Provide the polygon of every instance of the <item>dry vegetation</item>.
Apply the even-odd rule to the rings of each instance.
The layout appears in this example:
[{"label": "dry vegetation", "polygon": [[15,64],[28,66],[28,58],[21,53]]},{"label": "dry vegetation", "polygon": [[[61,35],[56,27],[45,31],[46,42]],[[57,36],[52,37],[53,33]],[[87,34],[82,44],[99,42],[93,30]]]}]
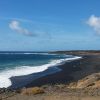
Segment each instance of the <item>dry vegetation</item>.
[{"label": "dry vegetation", "polygon": [[70,88],[100,88],[100,73],[95,73],[93,74],[88,76],[82,79],[77,82],[70,83],[68,86]]}]

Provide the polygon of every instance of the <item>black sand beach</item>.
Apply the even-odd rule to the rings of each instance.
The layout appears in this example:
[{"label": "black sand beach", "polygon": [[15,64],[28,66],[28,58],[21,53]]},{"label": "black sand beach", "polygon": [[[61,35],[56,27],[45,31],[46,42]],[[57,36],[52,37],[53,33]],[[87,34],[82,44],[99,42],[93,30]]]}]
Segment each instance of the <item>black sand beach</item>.
[{"label": "black sand beach", "polygon": [[75,60],[73,61],[66,62],[64,65],[58,66],[61,70],[62,69],[61,71],[50,75],[45,76],[41,78],[37,79],[29,84],[25,86],[27,87],[40,86],[48,84],[54,85],[52,84],[67,84],[71,82],[77,81],[85,77],[94,73],[100,72],[100,68],[99,70],[95,68],[97,68],[97,65],[98,67],[100,63],[99,62],[100,58],[99,56],[91,55],[85,55],[87,56],[82,56],[82,59]]},{"label": "black sand beach", "polygon": [[[100,83],[99,85],[100,77],[99,75],[100,71],[100,53],[98,52],[85,52],[87,51],[80,53],[82,52],[77,51],[77,56],[82,56],[82,59],[75,60],[73,61],[69,61],[62,65],[61,65],[57,67],[61,69],[61,71],[48,75],[42,77],[35,80],[30,80],[32,81],[28,84],[24,86],[27,90],[28,88],[33,89],[34,87],[38,87],[43,89],[45,92],[44,94],[40,94],[34,97],[32,96],[28,96],[29,100],[39,100],[40,96],[43,100],[66,100],[66,97],[67,98],[69,98],[68,100],[72,100],[73,96],[77,98],[77,99],[74,100],[79,100],[78,96],[84,96],[80,98],[86,97],[87,98],[81,100],[99,100],[100,92]],[[16,98],[22,98],[18,100],[24,100],[25,99],[25,95],[20,95],[22,88],[18,89],[14,91],[21,91],[19,92],[14,92],[15,94],[16,95],[9,98],[6,100],[17,100]],[[73,84],[74,83],[78,85],[75,88]],[[73,55],[76,55],[76,51],[71,53],[73,53]],[[93,99],[92,96],[93,96],[97,97]],[[51,99],[49,99],[48,95],[49,95]],[[69,53],[67,52],[67,54],[71,54]],[[96,85],[96,88],[92,88],[95,87]],[[98,84],[96,83],[97,81],[98,83]],[[25,89],[24,93],[26,91]],[[11,95],[13,93],[12,91]],[[59,96],[59,97],[56,96],[60,95]],[[64,53],[66,54],[65,51]],[[92,82],[91,80],[92,78]],[[88,76],[90,77],[87,77]],[[70,87],[72,88],[69,88]],[[26,97],[27,99],[27,96]],[[61,98],[63,99],[60,99]]]}]

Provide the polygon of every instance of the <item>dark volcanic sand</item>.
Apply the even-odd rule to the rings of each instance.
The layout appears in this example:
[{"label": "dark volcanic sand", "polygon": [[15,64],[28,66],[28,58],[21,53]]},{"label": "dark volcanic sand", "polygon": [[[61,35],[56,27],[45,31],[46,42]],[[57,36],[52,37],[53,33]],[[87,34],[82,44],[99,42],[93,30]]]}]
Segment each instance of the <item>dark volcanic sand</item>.
[{"label": "dark volcanic sand", "polygon": [[[58,67],[63,70],[62,71],[49,75],[42,77],[38,79],[34,80],[30,83],[25,86],[27,87],[40,86],[47,85],[46,89],[47,89],[48,92],[43,94],[27,96],[28,95],[23,95],[13,92],[9,92],[6,90],[3,92],[5,93],[0,95],[3,97],[4,97],[10,94],[10,97],[6,97],[8,98],[5,100],[68,100],[66,99],[71,100],[99,100],[100,98],[100,90],[99,93],[98,95],[98,91],[99,87],[96,91],[96,89],[94,90],[93,88],[93,94],[92,91],[90,90],[91,92],[88,94],[92,94],[90,95],[88,95],[86,91],[84,94],[84,89],[80,90],[75,89],[75,90],[68,89],[64,88],[57,88],[56,85],[51,85],[54,84],[65,84],[77,81],[89,75],[91,75],[95,73],[99,73],[100,71],[100,53],[95,55],[94,54],[89,55],[85,55],[85,52],[82,59],[81,59],[68,62],[67,61],[64,65],[58,66]],[[80,95],[82,94],[83,96]],[[17,80],[16,81],[17,83]]]},{"label": "dark volcanic sand", "polygon": [[75,81],[79,80],[87,76],[88,75],[90,75],[97,72],[100,72],[100,56],[94,55],[89,55],[87,56],[83,56],[83,58],[78,60],[67,62],[63,65],[59,66],[58,67],[62,69],[62,71],[49,75],[43,77],[35,80],[29,84],[25,86],[27,87],[40,86],[48,84],[62,84],[66,83],[65,84]]}]

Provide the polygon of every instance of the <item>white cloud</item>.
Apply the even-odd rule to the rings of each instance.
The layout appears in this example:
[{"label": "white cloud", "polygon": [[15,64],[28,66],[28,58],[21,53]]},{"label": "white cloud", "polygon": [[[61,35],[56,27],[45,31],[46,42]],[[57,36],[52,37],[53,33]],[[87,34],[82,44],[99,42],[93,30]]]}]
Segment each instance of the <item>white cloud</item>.
[{"label": "white cloud", "polygon": [[95,15],[91,15],[89,19],[87,20],[87,24],[94,29],[95,32],[100,35],[100,17],[96,17]]},{"label": "white cloud", "polygon": [[19,33],[30,36],[35,36],[37,34],[32,34],[32,32],[31,32],[27,29],[24,28],[20,26],[20,22],[18,21],[14,21],[16,20],[12,21],[9,23],[10,30],[11,29]]}]

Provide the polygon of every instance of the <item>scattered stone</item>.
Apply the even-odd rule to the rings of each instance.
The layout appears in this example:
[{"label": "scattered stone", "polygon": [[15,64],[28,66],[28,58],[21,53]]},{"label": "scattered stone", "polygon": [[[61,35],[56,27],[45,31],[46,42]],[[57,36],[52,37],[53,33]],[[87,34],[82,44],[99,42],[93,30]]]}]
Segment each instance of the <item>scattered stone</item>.
[{"label": "scattered stone", "polygon": [[25,88],[21,90],[21,94],[28,95],[32,95],[44,93],[44,90],[41,88],[37,87],[34,87],[30,88]]}]

